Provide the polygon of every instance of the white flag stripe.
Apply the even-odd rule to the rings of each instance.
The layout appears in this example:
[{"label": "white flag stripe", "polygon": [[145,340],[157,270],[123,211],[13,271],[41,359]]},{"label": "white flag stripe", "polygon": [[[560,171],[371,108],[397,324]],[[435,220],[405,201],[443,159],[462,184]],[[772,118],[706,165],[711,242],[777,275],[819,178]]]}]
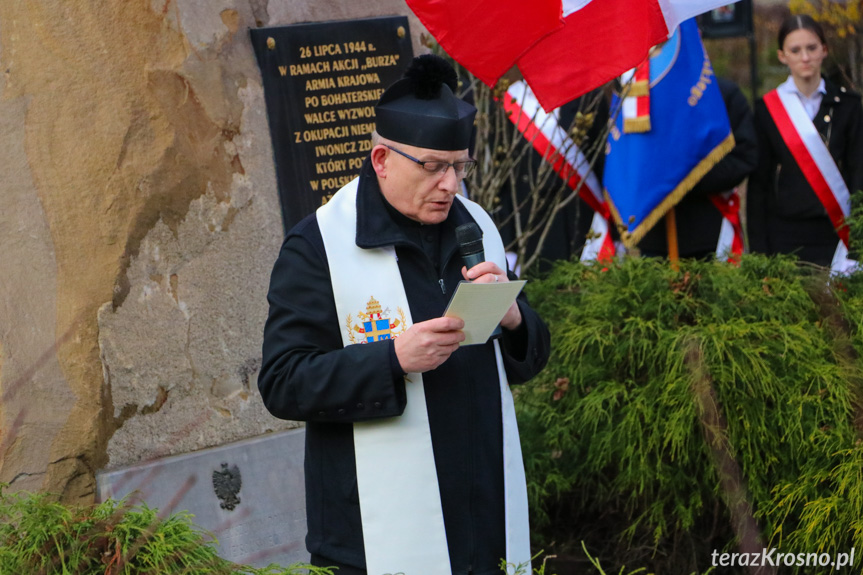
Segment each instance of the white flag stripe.
[{"label": "white flag stripe", "polygon": [[627,97],[623,99],[622,108],[623,117],[627,119],[637,118],[637,98],[633,97]]},{"label": "white flag stripe", "polygon": [[733,254],[733,242],[735,235],[735,231],[733,225],[727,218],[723,218],[716,249],[716,258],[721,261],[726,260]]},{"label": "white flag stripe", "polygon": [[588,5],[592,0],[562,0],[562,14],[564,18]]},{"label": "white flag stripe", "polygon": [[670,36],[680,23],[698,15],[731,3],[727,0],[658,0],[659,5],[663,13],[669,36]]}]

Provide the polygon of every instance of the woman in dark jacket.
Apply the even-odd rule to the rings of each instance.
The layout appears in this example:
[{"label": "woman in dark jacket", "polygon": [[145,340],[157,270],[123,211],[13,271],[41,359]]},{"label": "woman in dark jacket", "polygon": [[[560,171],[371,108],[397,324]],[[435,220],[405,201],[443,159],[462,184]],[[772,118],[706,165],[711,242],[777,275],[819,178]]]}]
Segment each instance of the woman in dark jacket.
[{"label": "woman in dark jacket", "polygon": [[755,121],[759,147],[758,166],[750,178],[747,197],[747,227],[751,251],[768,254],[795,254],[802,260],[837,269],[837,265],[847,261],[847,227],[843,224],[850,208],[850,195],[863,187],[863,114],[860,97],[822,77],[821,68],[828,51],[822,27],[809,16],[798,15],[787,18],[781,27],[778,36],[778,60],[789,67],[790,75],[785,82],[756,102]]}]

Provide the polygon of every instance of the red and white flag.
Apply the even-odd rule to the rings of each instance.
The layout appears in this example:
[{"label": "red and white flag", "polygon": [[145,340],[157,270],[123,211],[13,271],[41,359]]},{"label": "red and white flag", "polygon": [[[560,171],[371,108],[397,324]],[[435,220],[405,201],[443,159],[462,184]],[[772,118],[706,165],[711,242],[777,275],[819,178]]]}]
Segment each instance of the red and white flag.
[{"label": "red and white flag", "polygon": [[490,87],[516,62],[544,109],[550,111],[602,85],[641,63],[651,47],[665,41],[681,21],[730,3],[728,0],[534,0],[528,4],[520,0],[406,0],[409,7],[448,54]]},{"label": "red and white flag", "polygon": [[542,109],[528,85],[523,82],[516,82],[509,87],[504,98],[503,106],[510,120],[545,161],[549,163],[558,175],[594,212],[590,233],[582,252],[581,261],[596,260],[601,262],[611,260],[616,252],[616,247],[609,232],[611,215],[609,207],[601,191],[601,185],[586,157],[560,124],[558,110],[547,113]]},{"label": "red and white flag", "polygon": [[714,194],[710,196],[710,200],[723,216],[715,253],[718,261],[724,261],[733,262],[738,261],[744,250],[743,232],[740,216],[740,200],[736,189],[724,194]]},{"label": "red and white flag", "polygon": [[517,59],[539,39],[563,26],[561,0],[536,0],[528,5],[521,0],[406,0],[407,4],[448,55],[458,62],[484,83],[491,86],[514,65]]},{"label": "red and white flag", "polygon": [[641,63],[647,56],[650,48],[665,41],[681,22],[712,9],[729,4],[728,0],[563,0],[564,27],[540,40],[518,60],[518,65],[545,110],[554,109],[589,91],[602,85]]}]

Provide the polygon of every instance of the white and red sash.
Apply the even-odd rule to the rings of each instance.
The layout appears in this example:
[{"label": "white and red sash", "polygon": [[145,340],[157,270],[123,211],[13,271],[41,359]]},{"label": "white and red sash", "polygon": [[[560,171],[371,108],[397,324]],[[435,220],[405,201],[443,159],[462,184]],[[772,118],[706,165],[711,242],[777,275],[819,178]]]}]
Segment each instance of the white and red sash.
[{"label": "white and red sash", "polygon": [[744,248],[742,225],[740,217],[740,203],[739,196],[736,189],[724,194],[713,194],[709,196],[715,207],[719,210],[723,217],[716,249],[716,256],[717,260],[736,261],[743,254]]},{"label": "white and red sash", "polygon": [[595,212],[589,237],[582,252],[581,261],[594,260],[603,261],[613,258],[616,251],[614,243],[609,232],[611,215],[609,206],[600,192],[601,186],[587,159],[559,122],[559,110],[553,110],[550,114],[544,111],[529,86],[523,80],[512,84],[507,91],[503,104],[504,110],[520,132],[571,189],[578,190],[579,197]]},{"label": "white and red sash", "polygon": [[784,141],[808,182],[823,205],[840,239],[831,266],[834,271],[845,271],[848,266],[849,231],[844,219],[850,215],[851,202],[848,188],[831,154],[797,96],[793,93],[777,90],[773,90],[764,96],[764,102]]}]

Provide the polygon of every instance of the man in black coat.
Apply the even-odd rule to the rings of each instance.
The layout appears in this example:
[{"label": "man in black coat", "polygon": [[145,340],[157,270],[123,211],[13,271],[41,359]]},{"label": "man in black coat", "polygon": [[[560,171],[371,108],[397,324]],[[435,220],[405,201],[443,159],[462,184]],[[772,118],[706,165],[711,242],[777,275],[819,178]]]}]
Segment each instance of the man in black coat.
[{"label": "man in black coat", "polygon": [[[754,128],[752,111],[744,95],[735,83],[726,79],[716,77],[717,82],[724,101],[735,141],[735,147],[696,184],[675,207],[679,253],[680,257],[710,259],[716,252],[723,216],[710,197],[728,192],[740,184],[756,168],[758,157],[757,137]],[[638,245],[642,255],[650,257],[663,257],[668,255],[666,229],[664,223],[652,227]]]},{"label": "man in black coat", "polygon": [[[506,383],[523,383],[542,369],[549,354],[549,331],[521,294],[505,313],[500,340],[461,347],[463,321],[441,316],[459,282],[497,283],[510,281],[503,262],[486,261],[466,270],[459,255],[455,229],[466,222],[484,222],[484,234],[502,246],[489,218],[473,203],[455,197],[472,164],[467,151],[476,109],[453,95],[455,72],[435,55],[416,58],[406,77],[385,91],[377,106],[373,147],[358,178],[289,232],[272,272],[259,387],[267,408],[276,417],[307,422],[305,466],[308,532],[306,543],[315,565],[340,567],[339,574],[377,573],[378,557],[398,556],[409,565],[412,552],[401,549],[414,541],[420,554],[430,547],[437,531],[444,533],[443,555],[449,567],[434,573],[496,575],[509,546],[509,487],[523,480],[523,468],[514,473],[506,458],[505,428],[512,423],[505,413],[511,401]],[[371,426],[384,431],[416,416],[419,407],[428,432],[442,527],[433,516],[374,518],[379,506],[400,498],[413,481],[392,484],[391,492],[364,495],[389,477],[376,477],[369,486],[365,444],[358,443]],[[367,296],[362,286],[387,274],[388,264],[396,270],[386,281],[402,284],[408,309]],[[345,278],[340,268],[371,254],[381,254],[382,265]],[[342,301],[354,293],[369,305],[365,312],[344,315]],[[374,445],[371,457],[383,456],[401,438],[398,431]],[[380,533],[392,523],[409,527],[384,536],[382,545]],[[386,334],[375,340],[372,333],[382,323]],[[421,572],[398,564],[391,571]],[[344,220],[336,211],[355,214]],[[349,238],[338,245],[332,237]]]}]

